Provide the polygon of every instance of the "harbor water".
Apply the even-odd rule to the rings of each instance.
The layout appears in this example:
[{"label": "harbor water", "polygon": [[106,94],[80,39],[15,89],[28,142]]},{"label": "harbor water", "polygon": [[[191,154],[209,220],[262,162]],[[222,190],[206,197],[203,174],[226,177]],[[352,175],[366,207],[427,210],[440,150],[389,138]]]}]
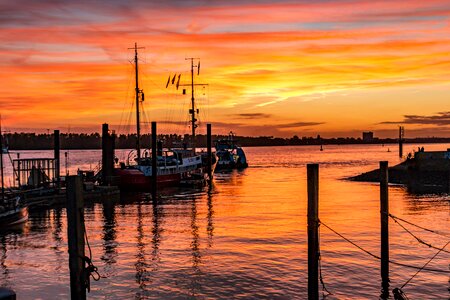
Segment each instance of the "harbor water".
[{"label": "harbor water", "polygon": [[[380,251],[379,184],[352,182],[343,178],[377,168],[379,161],[387,160],[391,166],[400,162],[396,145],[325,145],[323,151],[319,151],[319,146],[265,147],[245,148],[250,167],[245,170],[216,174],[213,190],[174,190],[162,196],[161,204],[153,206],[147,194],[123,194],[120,202],[86,203],[85,222],[94,264],[98,267],[101,279],[91,283],[90,299],[307,299],[306,163],[318,163],[320,167],[319,217],[321,221],[365,249],[379,256]],[[58,208],[30,210],[29,220],[20,228],[0,231],[0,285],[15,290],[19,299],[69,299],[69,281],[66,209]],[[321,271],[326,288],[332,293],[325,299],[378,299],[381,287],[380,262],[341,238],[321,225],[320,232]],[[390,185],[390,213],[414,223],[443,233],[447,237],[406,225],[410,230],[424,241],[440,248],[449,240],[450,195],[446,194],[413,195],[402,186]],[[391,219],[390,224],[390,257],[393,261],[415,266],[423,266],[437,251],[418,242]],[[449,299],[449,274],[423,270],[403,288],[410,299]],[[101,158],[101,150],[71,150],[68,155],[67,171],[74,174],[78,168],[84,169],[95,168]],[[402,286],[418,270],[396,265],[390,265],[391,288]],[[449,271],[450,253],[442,252],[426,266],[433,269]],[[52,151],[20,151],[22,157],[52,157]],[[443,150],[450,148],[449,144],[422,145],[427,150]],[[404,153],[417,149],[418,145],[405,144]],[[66,162],[62,160],[61,172],[66,173]],[[6,175],[12,175],[9,168]]]}]

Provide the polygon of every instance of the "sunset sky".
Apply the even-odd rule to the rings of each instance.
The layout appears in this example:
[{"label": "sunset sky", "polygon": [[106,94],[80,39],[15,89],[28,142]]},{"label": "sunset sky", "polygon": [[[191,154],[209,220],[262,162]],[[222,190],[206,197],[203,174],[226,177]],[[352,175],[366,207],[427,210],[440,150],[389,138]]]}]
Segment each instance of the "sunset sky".
[{"label": "sunset sky", "polygon": [[324,137],[347,136],[361,136],[361,131],[370,130],[380,137],[395,137],[399,124],[406,127],[406,137],[421,136],[450,136],[450,0],[405,1],[333,0],[309,1],[184,1],[113,1],[0,0],[0,103],[3,125],[9,130],[44,132],[48,129],[60,129],[64,132],[98,132],[105,121],[122,134],[130,131],[126,125],[134,122],[131,113],[133,98],[133,51],[127,49],[136,43],[146,49],[140,50],[141,85],[146,95],[144,121],[159,121],[161,131],[182,133],[190,131],[187,126],[189,97],[173,86],[165,87],[169,75],[180,74],[182,83],[189,82],[189,64],[185,57],[201,57],[200,76],[194,80],[210,85],[196,90],[201,126],[211,121],[215,133],[225,133],[233,129],[238,135],[311,136],[319,134]]}]

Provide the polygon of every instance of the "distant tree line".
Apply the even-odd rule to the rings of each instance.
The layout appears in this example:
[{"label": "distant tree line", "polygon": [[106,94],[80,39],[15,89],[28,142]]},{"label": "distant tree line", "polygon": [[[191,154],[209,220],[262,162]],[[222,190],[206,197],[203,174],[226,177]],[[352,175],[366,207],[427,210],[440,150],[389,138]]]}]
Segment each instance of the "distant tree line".
[{"label": "distant tree line", "polygon": [[[398,139],[380,139],[376,138],[371,141],[365,141],[360,138],[347,137],[343,138],[302,137],[295,135],[291,138],[282,138],[270,136],[248,137],[240,136],[234,137],[241,146],[277,146],[300,145],[355,144],[386,144],[397,143]],[[11,150],[36,150],[53,149],[54,139],[53,134],[17,133],[9,133],[3,135],[4,144],[7,144]],[[65,134],[60,134],[60,141],[61,149],[101,149],[102,139],[100,133],[84,134],[71,133]],[[157,139],[162,140],[165,147],[183,146],[190,143],[191,135],[161,134]],[[128,149],[135,148],[137,139],[136,134],[121,134],[116,136],[116,149]],[[405,143],[450,143],[450,138],[442,138],[432,137],[430,138],[415,138],[405,139]],[[145,134],[141,136],[141,148],[150,148],[151,144],[151,134]],[[199,147],[206,147],[206,135],[196,135],[196,145]],[[229,136],[221,135],[213,135],[213,140],[222,139],[227,139]]]}]

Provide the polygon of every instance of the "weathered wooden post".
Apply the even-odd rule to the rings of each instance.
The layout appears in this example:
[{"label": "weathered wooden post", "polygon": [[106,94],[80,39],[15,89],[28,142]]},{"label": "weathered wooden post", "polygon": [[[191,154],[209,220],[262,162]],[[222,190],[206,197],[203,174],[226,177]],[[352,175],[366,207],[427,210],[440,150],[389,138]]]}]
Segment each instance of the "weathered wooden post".
[{"label": "weathered wooden post", "polygon": [[211,146],[212,148],[211,133],[211,124],[207,124],[207,164],[208,164],[207,168],[209,184],[210,188],[212,185],[212,153]]},{"label": "weathered wooden post", "polygon": [[151,124],[152,144],[152,178],[151,182],[152,186],[151,185],[152,193],[152,201],[156,202],[157,196],[157,123],[153,121]]},{"label": "weathered wooden post", "polygon": [[70,281],[71,299],[86,299],[86,286],[84,280],[84,264],[83,259],[85,256],[85,244],[84,211],[83,190],[81,177],[77,176],[67,176],[67,205],[68,233],[69,260],[70,276]]},{"label": "weathered wooden post", "polygon": [[402,158],[403,156],[403,149],[404,133],[404,128],[403,126],[399,126],[399,141],[398,139],[399,147],[399,157]]},{"label": "weathered wooden post", "polygon": [[380,161],[380,200],[381,234],[381,266],[382,292],[381,296],[387,298],[389,295],[389,226],[388,228],[389,220],[389,212],[388,189],[388,161]]},{"label": "weathered wooden post", "polygon": [[319,168],[318,164],[307,164],[307,182],[308,204],[307,212],[308,232],[308,300],[319,300],[319,278],[318,274],[319,244],[318,228],[319,224],[318,211],[319,178]]},{"label": "weathered wooden post", "polygon": [[109,125],[105,123],[102,126],[102,184],[107,185],[111,185],[114,169],[114,150],[115,136],[109,133]]},{"label": "weathered wooden post", "polygon": [[56,186],[59,190],[60,186],[60,131],[58,130],[54,130],[54,147],[55,171],[55,176]]}]

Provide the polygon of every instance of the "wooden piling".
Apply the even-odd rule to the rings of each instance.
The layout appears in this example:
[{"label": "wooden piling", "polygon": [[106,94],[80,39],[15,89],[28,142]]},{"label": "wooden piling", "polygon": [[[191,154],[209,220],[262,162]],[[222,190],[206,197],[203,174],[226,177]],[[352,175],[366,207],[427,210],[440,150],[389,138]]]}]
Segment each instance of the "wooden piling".
[{"label": "wooden piling", "polygon": [[399,128],[399,137],[398,141],[399,145],[399,157],[402,158],[403,156],[403,149],[404,133],[404,128],[405,127],[401,126]]},{"label": "wooden piling", "polygon": [[114,156],[115,140],[115,136],[109,133],[109,125],[105,123],[102,126],[102,185],[111,185],[114,171]]},{"label": "wooden piling", "polygon": [[308,204],[307,212],[308,232],[308,300],[319,300],[319,278],[318,274],[319,246],[318,225],[319,227],[318,208],[319,178],[319,168],[318,164],[307,164],[307,182]]},{"label": "wooden piling", "polygon": [[55,167],[54,165],[55,171],[55,180],[56,186],[59,190],[60,186],[60,131],[58,130],[54,130],[54,151]]},{"label": "wooden piling", "polygon": [[152,200],[155,202],[157,198],[157,123],[153,121],[151,124],[152,145],[152,174],[151,181],[152,187],[151,185],[152,193]]},{"label": "wooden piling", "polygon": [[67,205],[68,235],[70,282],[71,299],[77,299],[82,300],[86,299],[86,286],[84,280],[84,264],[83,259],[85,256],[85,243],[84,210],[83,189],[81,177],[77,176],[67,176]]},{"label": "wooden piling", "polygon": [[209,185],[211,188],[212,184],[212,151],[211,146],[212,148],[211,131],[211,124],[207,124],[207,162],[208,166],[207,169]]},{"label": "wooden piling", "polygon": [[388,189],[388,161],[380,161],[380,207],[381,229],[381,268],[382,290],[382,297],[387,297],[389,294],[389,226],[388,228],[389,220],[389,212]]}]

